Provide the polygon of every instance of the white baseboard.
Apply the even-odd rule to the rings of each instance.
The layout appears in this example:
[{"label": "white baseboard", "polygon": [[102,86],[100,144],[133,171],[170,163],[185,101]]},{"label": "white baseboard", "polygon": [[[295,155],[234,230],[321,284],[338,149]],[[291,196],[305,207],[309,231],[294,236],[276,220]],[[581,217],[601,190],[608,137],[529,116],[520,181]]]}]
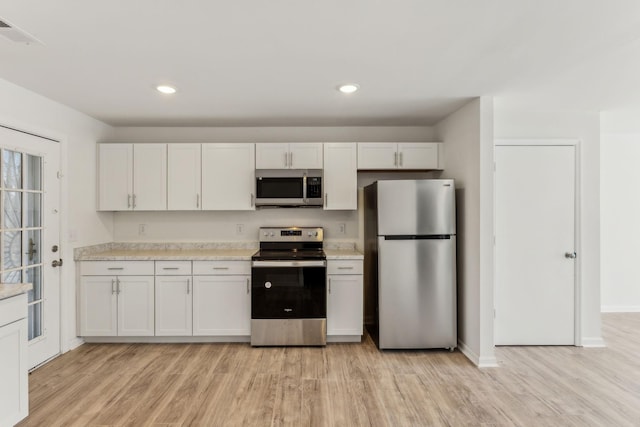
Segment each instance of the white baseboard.
[{"label": "white baseboard", "polygon": [[582,341],[581,345],[582,347],[593,348],[602,348],[606,347],[606,343],[602,337],[583,337],[581,341]]},{"label": "white baseboard", "polygon": [[604,313],[623,313],[627,312],[632,313],[640,312],[640,306],[636,305],[634,306],[602,306],[601,308],[601,312]]},{"label": "white baseboard", "polygon": [[458,347],[461,352],[473,363],[480,368],[488,368],[499,367],[496,357],[483,357],[481,358],[461,340],[458,340]]},{"label": "white baseboard", "polygon": [[74,349],[84,344],[86,342],[80,337],[75,337],[75,338],[69,341],[67,346],[68,350],[67,351],[73,350]]}]

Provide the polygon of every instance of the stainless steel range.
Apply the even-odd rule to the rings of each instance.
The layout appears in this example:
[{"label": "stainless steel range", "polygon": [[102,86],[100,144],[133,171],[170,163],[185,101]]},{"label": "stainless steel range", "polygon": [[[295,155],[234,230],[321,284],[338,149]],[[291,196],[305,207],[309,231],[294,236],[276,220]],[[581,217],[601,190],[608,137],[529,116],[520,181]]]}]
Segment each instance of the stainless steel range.
[{"label": "stainless steel range", "polygon": [[323,229],[319,227],[279,227],[277,228],[260,228],[260,250],[252,257],[251,328],[251,342],[252,346],[326,345],[326,256],[323,250]]}]

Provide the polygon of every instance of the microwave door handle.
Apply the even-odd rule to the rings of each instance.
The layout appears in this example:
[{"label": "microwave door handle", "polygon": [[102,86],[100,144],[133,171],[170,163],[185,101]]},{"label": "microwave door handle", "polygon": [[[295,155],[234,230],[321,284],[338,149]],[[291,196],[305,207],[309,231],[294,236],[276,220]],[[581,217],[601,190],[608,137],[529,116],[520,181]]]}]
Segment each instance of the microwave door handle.
[{"label": "microwave door handle", "polygon": [[307,204],[307,176],[305,172],[303,175],[303,203]]}]

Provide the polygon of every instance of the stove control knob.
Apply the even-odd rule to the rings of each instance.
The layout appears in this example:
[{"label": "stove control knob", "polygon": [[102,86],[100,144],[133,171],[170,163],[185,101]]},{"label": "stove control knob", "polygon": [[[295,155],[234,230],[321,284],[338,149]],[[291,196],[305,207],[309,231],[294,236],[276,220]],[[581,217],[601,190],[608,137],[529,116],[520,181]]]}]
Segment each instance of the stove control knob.
[{"label": "stove control knob", "polygon": [[264,285],[267,289],[271,288],[272,284],[271,282],[267,281],[267,283],[266,281]]},{"label": "stove control knob", "polygon": [[268,232],[265,231],[263,234],[264,236],[268,236]]},{"label": "stove control knob", "polygon": [[272,231],[270,234],[270,237],[274,237],[275,235],[274,231],[273,233]]}]

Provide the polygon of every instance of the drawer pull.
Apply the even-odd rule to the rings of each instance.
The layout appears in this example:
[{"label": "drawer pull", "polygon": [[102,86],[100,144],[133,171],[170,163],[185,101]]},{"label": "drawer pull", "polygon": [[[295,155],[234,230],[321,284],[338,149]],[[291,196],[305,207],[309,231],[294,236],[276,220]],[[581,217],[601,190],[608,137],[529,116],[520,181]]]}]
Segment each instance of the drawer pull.
[{"label": "drawer pull", "polygon": [[350,267],[338,267],[339,270],[351,270],[355,268],[352,266],[348,266]]},{"label": "drawer pull", "polygon": [[108,267],[107,270],[124,270],[124,268],[122,267]]},{"label": "drawer pull", "polygon": [[163,267],[163,270],[179,270],[179,268],[177,267]]},{"label": "drawer pull", "polygon": [[190,292],[190,279],[187,279],[187,294],[190,294],[191,290]]},{"label": "drawer pull", "polygon": [[227,270],[230,268],[228,267],[213,267],[214,270]]}]

